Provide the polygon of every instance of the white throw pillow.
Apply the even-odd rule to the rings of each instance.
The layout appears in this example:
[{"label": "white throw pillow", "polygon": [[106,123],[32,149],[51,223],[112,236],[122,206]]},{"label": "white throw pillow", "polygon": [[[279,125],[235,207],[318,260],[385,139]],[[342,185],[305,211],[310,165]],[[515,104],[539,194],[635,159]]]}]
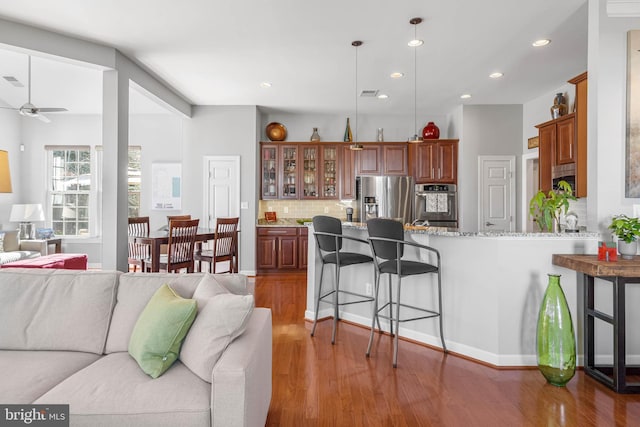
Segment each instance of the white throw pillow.
[{"label": "white throw pillow", "polygon": [[211,298],[201,310],[195,320],[183,344],[179,357],[181,362],[204,381],[211,383],[213,367],[229,344],[236,338],[244,332],[254,307],[254,299],[253,295],[220,294]]}]

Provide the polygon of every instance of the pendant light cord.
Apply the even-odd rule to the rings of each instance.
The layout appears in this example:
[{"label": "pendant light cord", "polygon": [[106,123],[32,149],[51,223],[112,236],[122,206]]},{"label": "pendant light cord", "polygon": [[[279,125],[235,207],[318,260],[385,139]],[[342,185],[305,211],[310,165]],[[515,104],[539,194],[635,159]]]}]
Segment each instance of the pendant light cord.
[{"label": "pendant light cord", "polygon": [[[413,47],[414,53],[414,134],[418,139],[417,128],[417,47]],[[414,24],[414,40],[417,40],[417,24]]]},{"label": "pendant light cord", "polygon": [[359,44],[356,44],[355,62],[355,118],[355,137],[353,142],[356,143],[358,142],[358,86],[357,88],[358,80],[358,50]]}]

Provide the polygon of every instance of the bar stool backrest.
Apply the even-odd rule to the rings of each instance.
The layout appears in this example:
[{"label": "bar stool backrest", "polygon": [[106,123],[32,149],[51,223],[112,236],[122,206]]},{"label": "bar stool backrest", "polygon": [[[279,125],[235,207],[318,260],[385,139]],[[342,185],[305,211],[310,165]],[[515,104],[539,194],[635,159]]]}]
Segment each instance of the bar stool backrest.
[{"label": "bar stool backrest", "polygon": [[[367,220],[367,224],[368,232],[370,237],[377,237],[394,239],[399,240],[404,240],[404,229],[403,224],[395,220],[382,218],[375,218]],[[397,259],[398,255],[398,250],[396,242],[389,242],[374,240],[372,242],[375,255],[381,258],[389,260]],[[404,245],[401,245],[400,250],[400,258],[404,253]]]},{"label": "bar stool backrest", "polygon": [[[317,215],[312,220],[315,231],[342,235],[342,225],[340,220],[336,218],[327,216]],[[336,241],[335,237],[331,236],[316,235],[317,242],[321,250],[327,252],[335,252],[342,249],[342,238],[337,239],[338,243],[338,247],[336,249]]]}]

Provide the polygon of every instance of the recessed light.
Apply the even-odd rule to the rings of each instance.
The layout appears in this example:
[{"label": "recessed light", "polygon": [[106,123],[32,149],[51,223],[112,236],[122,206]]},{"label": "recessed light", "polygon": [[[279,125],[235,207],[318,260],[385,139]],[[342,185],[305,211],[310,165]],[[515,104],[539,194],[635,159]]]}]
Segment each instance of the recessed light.
[{"label": "recessed light", "polygon": [[378,94],[378,99],[388,99],[388,95],[384,94],[380,94],[379,96]]},{"label": "recessed light", "polygon": [[495,72],[491,74],[490,73],[489,77],[495,79],[502,77],[503,77],[504,74],[500,72]]},{"label": "recessed light", "polygon": [[423,45],[423,40],[415,39],[408,42],[408,46],[413,47],[417,47]]},{"label": "recessed light", "polygon": [[262,82],[261,81],[260,86],[264,88],[268,88],[272,87],[272,83],[268,82]]},{"label": "recessed light", "polygon": [[462,99],[467,99],[471,98],[471,94],[463,94],[459,97]]},{"label": "recessed light", "polygon": [[548,44],[552,41],[548,39],[539,39],[541,40],[537,40],[532,43],[532,46],[536,47],[540,47],[548,45]]},{"label": "recessed light", "polygon": [[394,79],[402,78],[404,75],[404,73],[398,72],[394,72],[390,74],[390,77]]}]

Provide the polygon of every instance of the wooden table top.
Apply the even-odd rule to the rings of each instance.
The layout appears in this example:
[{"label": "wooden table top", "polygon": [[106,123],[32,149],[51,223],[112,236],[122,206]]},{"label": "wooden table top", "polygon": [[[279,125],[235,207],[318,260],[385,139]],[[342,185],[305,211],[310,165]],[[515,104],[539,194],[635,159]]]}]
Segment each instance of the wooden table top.
[{"label": "wooden table top", "polygon": [[552,264],[570,269],[595,277],[610,277],[614,276],[632,278],[640,278],[640,256],[634,256],[632,260],[627,260],[619,258],[615,262],[601,261],[597,261],[597,255],[554,254],[552,258]]}]

